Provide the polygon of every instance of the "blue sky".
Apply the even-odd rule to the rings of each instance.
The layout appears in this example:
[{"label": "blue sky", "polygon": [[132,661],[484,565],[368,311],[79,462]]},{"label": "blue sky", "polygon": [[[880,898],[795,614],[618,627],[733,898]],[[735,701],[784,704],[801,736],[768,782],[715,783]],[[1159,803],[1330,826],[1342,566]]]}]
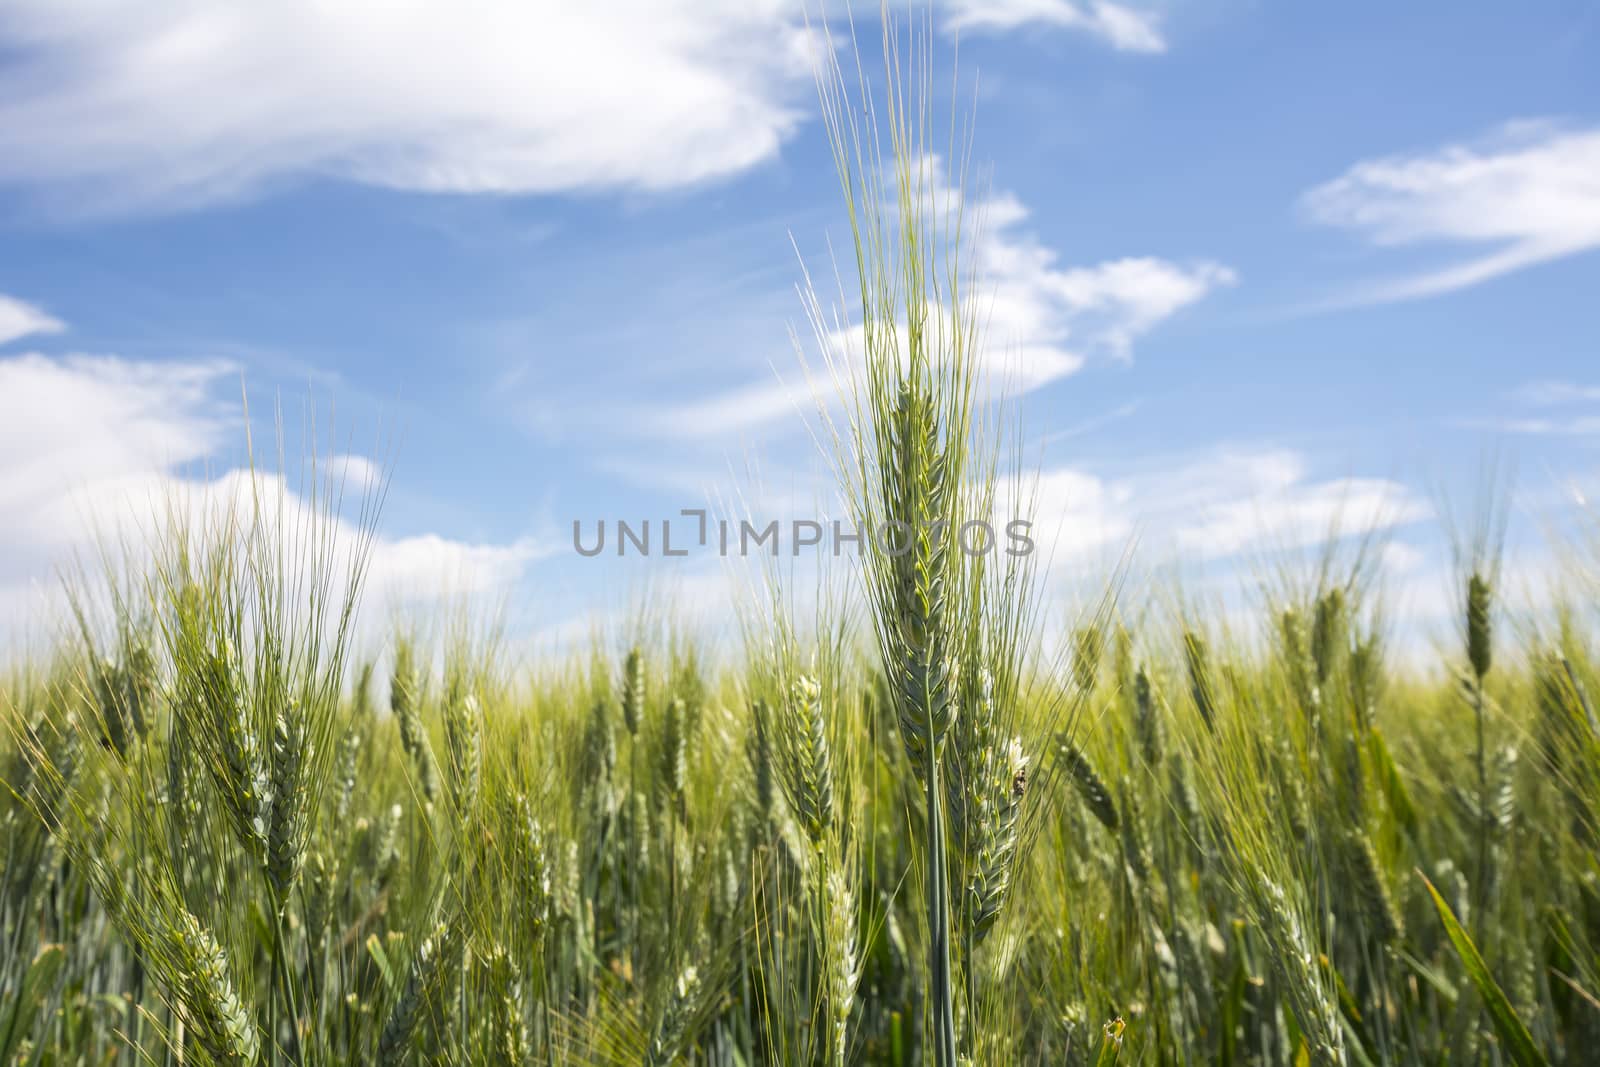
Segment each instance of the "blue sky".
[{"label": "blue sky", "polygon": [[[445,583],[506,593],[519,627],[550,633],[638,584],[641,574],[573,557],[572,519],[659,516],[737,490],[778,514],[822,490],[823,463],[779,378],[799,380],[789,330],[807,328],[796,285],[846,233],[812,77],[819,49],[848,47],[848,26],[788,2],[554,5],[485,1],[433,9],[382,4],[160,5],[0,2],[0,453],[0,502],[24,519],[0,535],[0,600],[13,621],[102,507],[119,514],[164,478],[202,486],[240,459],[243,380],[261,432],[271,405],[335,407],[341,452],[386,461],[392,477],[375,575],[389,593]],[[1589,4],[1149,4],[1078,0],[940,0],[931,5],[934,84],[974,118],[972,186],[989,222],[977,254],[993,291],[989,342],[1032,369],[1020,409],[1043,476],[1042,515],[1066,560],[1105,561],[1138,530],[1145,553],[1226,569],[1257,550],[1321,532],[1336,509],[1390,525],[1397,582],[1430,582],[1439,566],[1437,496],[1466,494],[1490,452],[1514,457],[1526,510],[1555,507],[1591,480],[1600,426],[1595,300],[1600,274],[1600,10]],[[878,70],[876,10],[856,12],[867,67]],[[687,589],[720,590],[714,564],[683,564]]]}]

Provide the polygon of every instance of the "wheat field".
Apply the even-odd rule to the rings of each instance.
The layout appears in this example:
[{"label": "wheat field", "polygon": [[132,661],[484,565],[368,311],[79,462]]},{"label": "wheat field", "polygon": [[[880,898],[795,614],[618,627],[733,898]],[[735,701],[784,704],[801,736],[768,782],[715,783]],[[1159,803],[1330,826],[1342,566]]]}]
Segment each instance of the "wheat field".
[{"label": "wheat field", "polygon": [[[1346,537],[1305,566],[1275,569],[1238,613],[1109,573],[1085,610],[1068,613],[1030,558],[967,554],[945,534],[1018,498],[1013,427],[986,391],[959,227],[940,215],[916,100],[853,106],[837,76],[822,92],[853,235],[863,353],[841,408],[820,418],[818,436],[856,523],[912,530],[904,552],[863,551],[836,602],[799,600],[774,567],[737,613],[736,638],[715,643],[653,608],[562,656],[527,663],[492,628],[440,617],[400,621],[369,642],[358,619],[376,501],[351,502],[313,474],[312,508],[290,519],[262,481],[220,506],[166,514],[147,558],[70,575],[71,622],[50,649],[5,672],[0,774],[0,1064],[937,1064],[1583,1064],[1600,1058],[1600,732],[1592,565],[1572,561],[1565,599],[1513,616],[1493,504],[1458,553],[1455,641],[1428,649],[1388,617],[1371,543]],[[829,318],[814,293],[806,309],[823,335]]]}]

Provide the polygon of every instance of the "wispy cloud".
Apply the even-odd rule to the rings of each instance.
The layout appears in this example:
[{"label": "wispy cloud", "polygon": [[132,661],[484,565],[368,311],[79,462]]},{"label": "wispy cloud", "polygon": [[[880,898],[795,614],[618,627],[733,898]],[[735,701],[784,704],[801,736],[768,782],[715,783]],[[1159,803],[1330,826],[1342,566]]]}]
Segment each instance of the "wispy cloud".
[{"label": "wispy cloud", "polygon": [[1080,437],[1094,432],[1112,423],[1131,417],[1139,408],[1141,402],[1134,400],[1119,405],[1107,411],[1091,416],[1076,423],[1048,433],[1040,437],[1034,444],[1040,447],[1046,447],[1064,440]]},{"label": "wispy cloud", "polygon": [[1478,141],[1360,162],[1336,179],[1312,189],[1303,196],[1302,207],[1314,222],[1356,231],[1378,246],[1475,247],[1488,250],[1424,272],[1369,284],[1348,298],[1352,303],[1406,300],[1431,296],[1476,285],[1507,273],[1600,247],[1600,128],[1575,128],[1547,120],[1509,122]]},{"label": "wispy cloud", "polygon": [[679,405],[658,405],[635,413],[634,426],[647,434],[678,438],[740,436],[779,419],[804,417],[815,412],[813,385],[821,396],[825,387],[819,383],[809,383],[797,366],[793,374],[773,377],[765,382],[751,383]]},{"label": "wispy cloud", "polygon": [[1103,40],[1118,50],[1145,53],[1162,53],[1168,48],[1156,13],[1125,4],[1099,0],[947,0],[944,26],[948,32],[998,32],[1029,25],[1050,25],[1086,33]]},{"label": "wispy cloud", "polygon": [[5,344],[30,335],[61,332],[66,328],[65,324],[36,307],[18,299],[0,293],[0,344]]},{"label": "wispy cloud", "polygon": [[1570,436],[1579,437],[1600,435],[1600,415],[1582,415],[1560,418],[1518,418],[1483,420],[1473,425],[1504,433],[1537,436]]},{"label": "wispy cloud", "polygon": [[1524,384],[1510,393],[1510,399],[1520,408],[1533,410],[1515,414],[1461,419],[1459,425],[1504,434],[1552,437],[1600,437],[1600,386],[1555,380],[1541,380]]},{"label": "wispy cloud", "polygon": [[1525,405],[1539,407],[1553,407],[1589,403],[1600,404],[1600,386],[1561,381],[1545,380],[1525,384],[1514,391],[1513,399]]}]

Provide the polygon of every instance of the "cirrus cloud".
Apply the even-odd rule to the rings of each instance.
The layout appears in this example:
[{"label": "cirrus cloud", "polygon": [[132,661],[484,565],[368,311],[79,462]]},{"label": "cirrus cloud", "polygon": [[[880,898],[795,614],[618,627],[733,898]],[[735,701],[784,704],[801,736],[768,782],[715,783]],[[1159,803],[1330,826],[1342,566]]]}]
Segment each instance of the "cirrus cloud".
[{"label": "cirrus cloud", "polygon": [[1545,119],[1510,122],[1475,142],[1454,144],[1424,152],[1360,161],[1337,178],[1307,191],[1301,205],[1314,222],[1358,232],[1380,247],[1415,246],[1429,248],[1476,247],[1489,250],[1419,274],[1382,281],[1359,292],[1351,302],[1394,301],[1432,296],[1478,284],[1510,272],[1600,247],[1600,127],[1576,128]]}]

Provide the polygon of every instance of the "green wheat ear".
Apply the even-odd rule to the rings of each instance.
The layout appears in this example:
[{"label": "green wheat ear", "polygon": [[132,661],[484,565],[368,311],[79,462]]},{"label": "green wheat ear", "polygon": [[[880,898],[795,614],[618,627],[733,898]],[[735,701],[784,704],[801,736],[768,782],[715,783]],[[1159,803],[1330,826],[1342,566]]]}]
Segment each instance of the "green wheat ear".
[{"label": "green wheat ear", "polygon": [[617,741],[609,700],[596,698],[592,705],[584,743],[584,767],[586,774],[600,780],[609,782],[617,766]]},{"label": "green wheat ear", "polygon": [[391,684],[391,710],[398,724],[403,748],[412,761],[424,796],[430,804],[438,800],[440,787],[438,767],[421,713],[421,681],[413,659],[414,653],[410,643],[402,640],[397,646]]},{"label": "green wheat ear", "polygon": [[332,925],[336,907],[335,897],[340,874],[338,861],[330,859],[324,852],[318,850],[310,853],[305,864],[304,884],[305,927],[308,947],[313,956],[320,954],[326,944],[326,939]]},{"label": "green wheat ear", "polygon": [[281,906],[298,878],[303,863],[310,804],[309,789],[303,773],[307,760],[304,724],[296,704],[292,699],[286,710],[277,714],[274,731],[271,776],[272,810],[267,842],[267,872],[275,894]]},{"label": "green wheat ear", "polygon": [[1191,694],[1195,705],[1208,729],[1214,730],[1216,725],[1215,692],[1206,642],[1199,633],[1186,629],[1183,634],[1183,648],[1190,681]]},{"label": "green wheat ear", "polygon": [[352,725],[346,732],[341,743],[334,779],[338,789],[335,811],[336,823],[342,825],[349,816],[355,799],[358,782],[359,764],[363,735],[359,727]]},{"label": "green wheat ear", "polygon": [[834,798],[833,769],[820,688],[814,679],[801,675],[793,682],[785,713],[778,720],[774,743],[783,791],[799,824],[815,847],[823,844],[832,827]]},{"label": "green wheat ear", "polygon": [[1404,923],[1382,874],[1382,868],[1370,837],[1363,831],[1355,829],[1348,834],[1346,840],[1347,861],[1352,883],[1360,903],[1363,916],[1374,939],[1380,944],[1388,945],[1399,941],[1404,935]]},{"label": "green wheat ear", "polygon": [[513,866],[513,882],[517,891],[517,906],[526,924],[531,939],[536,945],[543,940],[549,922],[553,897],[553,881],[550,861],[545,845],[545,837],[526,796],[518,795],[511,813],[511,862]]},{"label": "green wheat ear", "polygon": [[1466,626],[1468,661],[1475,675],[1480,682],[1488,675],[1492,664],[1492,610],[1493,598],[1490,583],[1479,573],[1473,572],[1468,579],[1466,598]]},{"label": "green wheat ear", "polygon": [[642,652],[636,647],[630,650],[626,658],[623,681],[622,704],[624,724],[630,736],[638,737],[646,696],[646,682]]},{"label": "green wheat ear", "polygon": [[1100,627],[1090,625],[1081,628],[1075,633],[1074,644],[1073,668],[1076,683],[1079,689],[1087,694],[1097,687],[1104,644],[1104,637]]},{"label": "green wheat ear", "polygon": [[496,945],[491,951],[486,964],[492,991],[491,1010],[492,1046],[497,1062],[509,1065],[520,1065],[530,1061],[533,1049],[527,1026],[522,979],[504,946]]},{"label": "green wheat ear", "polygon": [[691,1020],[699,1009],[703,988],[696,966],[689,966],[682,971],[674,982],[651,1035],[644,1061],[645,1067],[667,1067],[677,1062],[687,1040]]},{"label": "green wheat ear", "polygon": [[837,868],[829,871],[824,886],[824,904],[826,911],[826,928],[825,935],[828,1003],[830,1019],[833,1063],[844,1064],[847,1056],[850,1020],[861,975],[861,961],[856,950],[857,915],[855,895],[848,872]]},{"label": "green wheat ear", "polygon": [[969,872],[966,890],[966,922],[975,942],[981,943],[997,924],[1011,890],[1020,834],[1020,817],[1028,780],[1028,761],[1019,738],[1014,738],[991,760],[986,772],[988,793],[976,818],[976,833],[972,836],[967,864]]},{"label": "green wheat ear", "polygon": [[413,1046],[414,1038],[425,1007],[437,1003],[447,962],[456,954],[453,926],[440,922],[421,943],[413,957],[402,992],[395,1002],[381,1033],[377,1049],[377,1062],[388,1067],[397,1067],[404,1062]]},{"label": "green wheat ear", "polygon": [[1098,821],[1109,830],[1117,832],[1119,822],[1116,804],[1109,789],[1096,771],[1085,753],[1067,734],[1057,737],[1057,752],[1062,768],[1085,804]]},{"label": "green wheat ear", "polygon": [[214,1062],[245,1067],[257,1061],[260,1047],[258,1034],[250,1013],[237,993],[230,978],[226,954],[190,911],[183,910],[176,916],[177,922],[172,931],[175,957],[180,978],[179,995],[190,1027],[196,1041]]},{"label": "green wheat ear", "polygon": [[679,697],[668,702],[662,726],[660,760],[660,781],[667,801],[681,817],[687,787],[689,731],[688,714],[685,702]]},{"label": "green wheat ear", "polygon": [[461,691],[461,683],[457,682],[445,702],[444,716],[451,799],[459,818],[465,819],[476,807],[482,776],[482,713],[476,694]]},{"label": "green wheat ear", "polygon": [[751,703],[751,728],[746,737],[746,756],[749,764],[755,813],[761,821],[763,833],[771,824],[775,813],[776,787],[774,747],[772,736],[773,729],[771,708],[765,700],[756,700]]},{"label": "green wheat ear", "polygon": [[880,610],[896,655],[901,731],[913,764],[921,772],[930,753],[938,753],[955,715],[955,629],[950,604],[956,582],[948,532],[947,463],[932,395],[914,372],[900,385],[892,416],[892,465],[886,473],[888,500],[886,516],[910,542],[909,548],[891,559],[892,581]]},{"label": "green wheat ear", "polygon": [[1153,772],[1161,766],[1163,761],[1164,725],[1155,701],[1151,683],[1145,669],[1141,664],[1134,677],[1134,726],[1142,757],[1147,767]]},{"label": "green wheat ear", "polygon": [[1312,650],[1318,684],[1325,685],[1336,668],[1340,659],[1348,650],[1345,640],[1349,635],[1346,598],[1342,588],[1334,586],[1317,598],[1312,629]]},{"label": "green wheat ear", "polygon": [[198,650],[198,662],[179,668],[185,680],[182,715],[193,730],[190,741],[200,749],[228,814],[235,835],[248,853],[262,860],[266,856],[273,801],[271,771],[249,707],[241,670],[231,643],[221,639],[208,650]]}]

